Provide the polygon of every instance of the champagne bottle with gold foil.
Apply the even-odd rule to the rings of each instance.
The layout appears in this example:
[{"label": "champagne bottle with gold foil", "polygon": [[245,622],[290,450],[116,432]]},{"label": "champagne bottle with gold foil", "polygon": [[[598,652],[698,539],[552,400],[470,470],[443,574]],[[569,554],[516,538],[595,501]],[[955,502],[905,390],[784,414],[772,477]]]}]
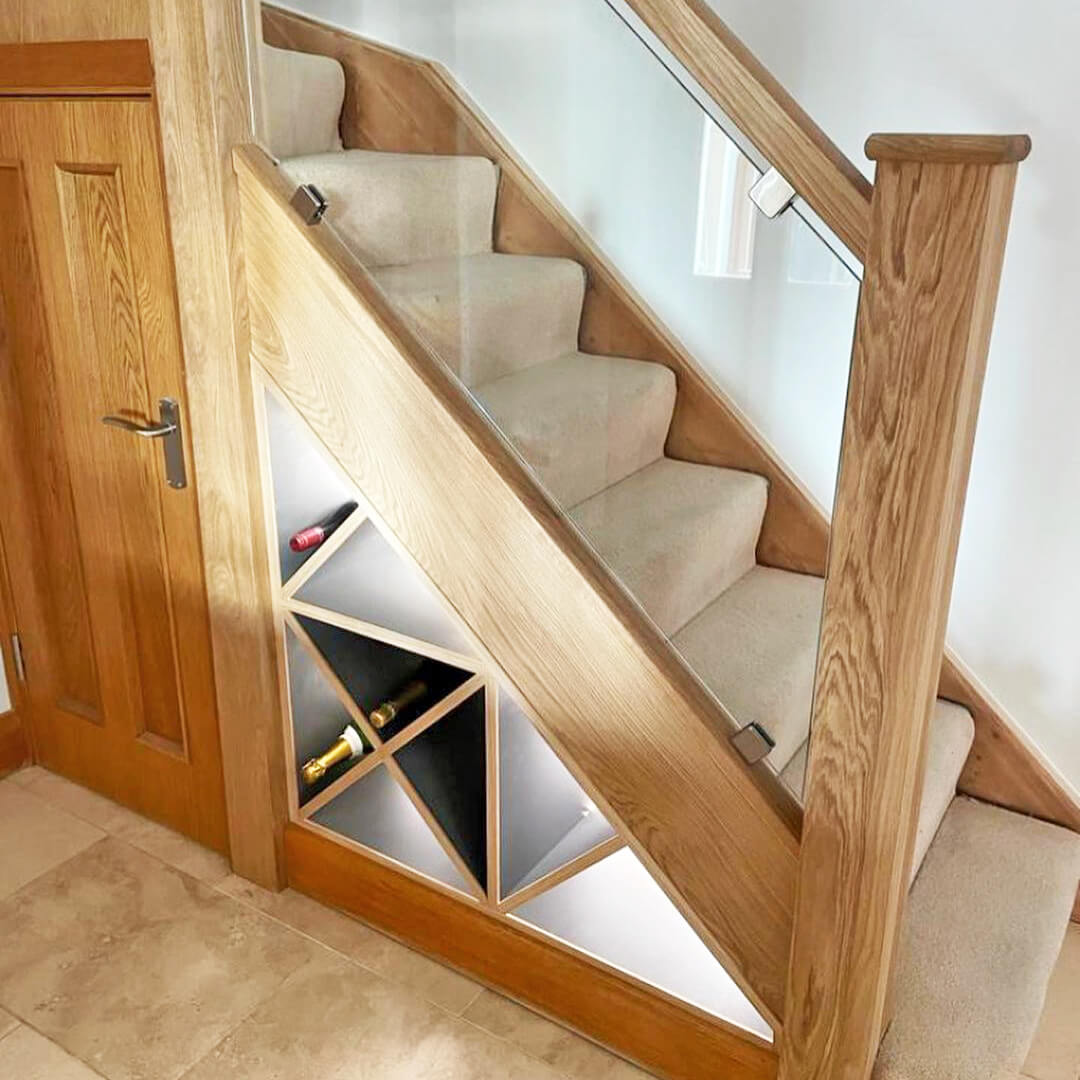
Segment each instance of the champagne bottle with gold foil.
[{"label": "champagne bottle with gold foil", "polygon": [[[357,728],[350,724],[343,731],[335,743],[322,754],[306,762],[300,771],[305,784],[311,786],[317,783],[335,766],[343,762],[353,760],[363,755],[367,748]],[[378,730],[384,729],[407,707],[422,699],[428,692],[428,685],[421,680],[412,680],[404,686],[391,698],[379,705],[370,716],[370,722]]]},{"label": "champagne bottle with gold foil", "polygon": [[391,723],[400,713],[404,709],[424,697],[428,691],[427,684],[420,680],[413,680],[408,683],[392,698],[381,704],[370,716],[371,723],[376,729],[381,730]]},{"label": "champagne bottle with gold foil", "polygon": [[343,731],[335,743],[321,755],[308,761],[303,766],[301,772],[305,784],[312,786],[322,779],[331,768],[344,761],[352,760],[363,755],[366,748],[361,736],[350,723]]}]

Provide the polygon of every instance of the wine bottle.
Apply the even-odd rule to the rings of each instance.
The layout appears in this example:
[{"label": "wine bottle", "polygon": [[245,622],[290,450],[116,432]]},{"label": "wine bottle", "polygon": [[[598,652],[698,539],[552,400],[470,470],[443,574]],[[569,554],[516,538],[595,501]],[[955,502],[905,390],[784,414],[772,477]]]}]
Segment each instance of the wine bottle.
[{"label": "wine bottle", "polygon": [[299,553],[311,550],[319,546],[329,538],[357,508],[355,500],[346,503],[321,520],[296,532],[290,539],[289,543],[292,550]]},{"label": "wine bottle", "polygon": [[304,782],[309,786],[314,785],[334,766],[341,762],[351,760],[360,756],[365,752],[365,745],[356,729],[350,724],[344,730],[335,743],[321,755],[306,762],[301,771]]},{"label": "wine bottle", "polygon": [[424,697],[428,691],[427,684],[417,679],[409,682],[392,698],[381,704],[370,716],[371,723],[377,729],[381,730],[391,723],[404,708]]}]

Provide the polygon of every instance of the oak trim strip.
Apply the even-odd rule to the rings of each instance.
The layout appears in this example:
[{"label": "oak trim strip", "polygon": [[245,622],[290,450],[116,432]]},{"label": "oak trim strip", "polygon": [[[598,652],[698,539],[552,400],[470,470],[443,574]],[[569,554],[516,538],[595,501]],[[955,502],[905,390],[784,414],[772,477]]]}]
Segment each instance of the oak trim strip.
[{"label": "oak trim strip", "polygon": [[142,39],[118,39],[101,41],[45,42],[19,44],[0,44],[0,96],[151,96],[154,80],[149,43]]},{"label": "oak trim strip", "polygon": [[868,236],[872,185],[710,7],[705,0],[625,0],[629,5],[739,128],[859,260],[863,258]]},{"label": "oak trim strip", "polygon": [[291,824],[285,832],[289,884],[299,891],[352,914],[429,955],[672,1080],[698,1080],[703,1076],[723,1076],[727,1080],[775,1080],[776,1052],[757,1038],[652,990],[638,982],[467,900],[344,848],[320,833]]},{"label": "oak trim strip", "polygon": [[931,149],[925,160],[883,160],[878,170],[847,407],[816,676],[803,833],[780,1074],[786,1080],[831,1076],[869,1080],[891,1009],[892,979],[909,887],[931,719],[936,693],[979,407],[1018,164],[939,163]]},{"label": "oak trim strip", "polygon": [[617,834],[577,856],[528,885],[511,894],[497,906],[501,912],[508,913],[564,882],[627,846],[625,839],[621,835]]},{"label": "oak trim strip", "polygon": [[378,624],[367,622],[331,609],[318,606],[295,598],[282,600],[283,609],[361,636],[368,637],[475,674],[483,666],[477,659],[445,649],[440,646],[386,628]]}]

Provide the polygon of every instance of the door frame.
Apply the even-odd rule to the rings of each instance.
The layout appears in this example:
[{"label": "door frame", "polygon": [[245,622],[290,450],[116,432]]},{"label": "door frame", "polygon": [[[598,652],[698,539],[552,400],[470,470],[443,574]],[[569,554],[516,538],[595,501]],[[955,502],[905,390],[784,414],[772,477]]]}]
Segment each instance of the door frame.
[{"label": "door frame", "polygon": [[227,809],[231,861],[235,872],[271,889],[284,885],[285,779],[274,671],[271,605],[265,570],[267,564],[250,387],[246,288],[238,225],[238,204],[229,150],[253,135],[248,67],[257,51],[250,31],[255,0],[198,0],[180,10],[171,0],[146,0],[142,3],[93,5],[80,20],[79,31],[114,40],[66,41],[68,20],[59,4],[31,20],[9,20],[0,31],[0,95],[30,96],[42,94],[153,95],[158,112],[185,365],[191,460],[196,474]]}]

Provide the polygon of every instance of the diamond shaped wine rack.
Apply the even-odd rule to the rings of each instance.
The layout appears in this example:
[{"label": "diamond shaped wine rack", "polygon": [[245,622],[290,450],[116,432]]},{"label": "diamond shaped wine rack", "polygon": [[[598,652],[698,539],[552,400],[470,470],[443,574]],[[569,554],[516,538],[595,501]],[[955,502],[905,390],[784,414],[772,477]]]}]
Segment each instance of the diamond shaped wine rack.
[{"label": "diamond shaped wine rack", "polygon": [[[291,816],[294,822],[434,887],[481,904],[493,914],[578,952],[680,1002],[770,1040],[770,1029],[543,737],[487,653],[357,490],[324,452],[303,419],[256,373],[263,453],[271,549],[278,552],[275,566]],[[333,744],[349,725],[363,742],[363,752],[330,768],[315,784],[305,784],[301,766]],[[297,555],[289,546],[289,536],[351,502],[358,507],[318,549]],[[370,721],[371,712],[403,686],[419,679],[427,691],[378,731]]]}]

